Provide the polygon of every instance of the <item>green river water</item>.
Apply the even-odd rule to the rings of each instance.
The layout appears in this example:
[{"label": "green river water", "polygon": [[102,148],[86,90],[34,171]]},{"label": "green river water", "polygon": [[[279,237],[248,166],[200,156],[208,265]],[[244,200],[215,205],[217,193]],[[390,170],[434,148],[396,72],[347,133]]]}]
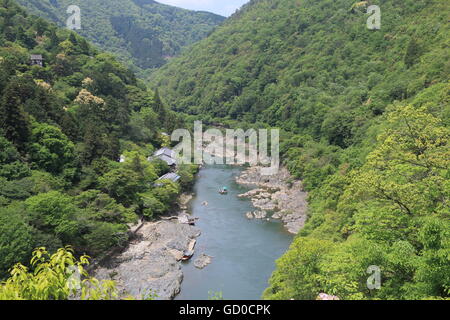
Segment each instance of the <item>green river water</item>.
[{"label": "green river water", "polygon": [[[239,199],[238,195],[250,190],[235,183],[235,177],[239,175],[242,169],[237,167],[223,166],[206,166],[200,172],[195,187],[195,197],[191,203],[192,214],[200,219],[197,223],[197,227],[202,231],[202,235],[198,238],[195,257],[183,266],[184,279],[181,293],[175,298],[181,300],[186,299],[199,300],[208,299],[211,293],[221,292],[224,299],[245,300],[258,300],[267,286],[270,277],[275,268],[275,261],[282,256],[293,240],[293,236],[286,231],[281,222],[248,220],[245,215],[248,211],[255,211],[249,199]],[[202,253],[212,256],[212,263],[202,270],[194,268],[194,260]],[[218,191],[223,186],[227,186],[229,191],[228,195],[220,195]],[[208,202],[208,206],[203,205],[204,201]]]}]

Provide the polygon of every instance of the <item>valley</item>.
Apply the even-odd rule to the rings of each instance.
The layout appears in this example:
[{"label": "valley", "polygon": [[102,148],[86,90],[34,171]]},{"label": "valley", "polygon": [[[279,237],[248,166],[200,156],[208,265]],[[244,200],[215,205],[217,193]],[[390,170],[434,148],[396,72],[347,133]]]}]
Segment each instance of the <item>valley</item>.
[{"label": "valley", "polygon": [[[248,299],[285,300],[448,300],[450,296],[450,2],[439,0],[369,1],[341,0],[250,0],[228,19],[211,13],[182,9],[149,0],[0,0],[0,281],[0,300],[199,300]],[[234,151],[235,137],[227,138],[232,150],[223,148],[223,132],[230,129],[244,134],[240,146],[250,146],[249,154]],[[65,26],[69,4],[81,7],[81,30],[68,30]],[[178,158],[171,136],[173,132],[198,148]],[[237,160],[237,166],[198,162],[199,151],[205,161],[213,155]],[[201,140],[195,131],[199,121],[207,132]],[[251,160],[264,147],[260,160],[271,160],[262,165]],[[263,175],[271,164],[272,176]],[[260,133],[272,132],[270,141]]]}]

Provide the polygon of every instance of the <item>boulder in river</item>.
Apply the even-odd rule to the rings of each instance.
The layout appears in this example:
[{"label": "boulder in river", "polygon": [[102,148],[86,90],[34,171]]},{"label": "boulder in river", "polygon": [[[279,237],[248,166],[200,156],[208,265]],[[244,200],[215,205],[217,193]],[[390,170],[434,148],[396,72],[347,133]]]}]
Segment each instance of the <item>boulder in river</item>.
[{"label": "boulder in river", "polygon": [[194,265],[195,267],[199,269],[203,269],[212,262],[212,257],[205,254],[203,254],[195,260]]},{"label": "boulder in river", "polygon": [[267,212],[265,211],[256,211],[253,213],[256,219],[266,219],[267,215]]}]

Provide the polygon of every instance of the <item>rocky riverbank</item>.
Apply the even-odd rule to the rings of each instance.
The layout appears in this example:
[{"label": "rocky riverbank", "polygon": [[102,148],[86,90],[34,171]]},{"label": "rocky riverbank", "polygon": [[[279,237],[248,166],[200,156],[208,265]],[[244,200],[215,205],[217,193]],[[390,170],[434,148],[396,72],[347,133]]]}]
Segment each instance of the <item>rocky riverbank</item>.
[{"label": "rocky riverbank", "polygon": [[[164,220],[156,222],[146,222],[138,231],[135,238],[123,252],[111,257],[94,271],[94,276],[100,279],[114,280],[124,295],[131,295],[139,299],[154,295],[158,300],[167,300],[172,299],[180,292],[183,275],[181,267],[181,260],[184,252],[192,247],[194,241],[202,233],[196,227],[180,223],[176,220]],[[180,214],[186,214],[187,204],[192,197],[184,194],[180,199]]]},{"label": "rocky riverbank", "polygon": [[303,227],[307,218],[307,194],[303,189],[301,181],[294,181],[286,168],[281,168],[276,175],[268,176],[261,175],[261,167],[250,167],[241,174],[235,181],[239,184],[257,187],[238,197],[250,198],[255,208],[260,210],[247,213],[247,218],[252,219],[265,219],[269,218],[282,220],[287,229],[290,233],[297,234]]}]

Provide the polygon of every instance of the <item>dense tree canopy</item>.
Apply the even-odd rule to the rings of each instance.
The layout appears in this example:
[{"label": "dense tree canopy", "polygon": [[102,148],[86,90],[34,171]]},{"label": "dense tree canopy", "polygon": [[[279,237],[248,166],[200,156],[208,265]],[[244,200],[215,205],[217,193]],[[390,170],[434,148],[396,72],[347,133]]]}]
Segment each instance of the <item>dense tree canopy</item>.
[{"label": "dense tree canopy", "polygon": [[[214,125],[249,128],[277,127],[281,129],[281,150],[283,162],[295,179],[302,179],[305,190],[309,192],[309,219],[290,249],[279,261],[264,297],[268,299],[314,299],[323,292],[345,299],[417,299],[449,297],[450,256],[449,237],[449,149],[450,102],[449,97],[449,52],[450,25],[448,21],[449,3],[445,1],[429,1],[279,0],[253,0],[210,35],[153,74],[152,80],[171,107]],[[366,25],[368,4],[380,5],[382,15],[381,30],[368,30]],[[368,277],[367,270],[370,265],[381,267],[383,284],[381,290],[369,290],[366,283]]]},{"label": "dense tree canopy", "polygon": [[203,38],[226,18],[207,12],[196,12],[162,4],[148,0],[109,0],[106,7],[104,1],[94,0],[17,0],[33,13],[56,23],[61,27],[65,27],[69,16],[66,11],[69,5],[78,5],[81,10],[81,30],[77,30],[81,35],[92,41],[102,49],[116,55],[141,75],[145,75],[149,69],[161,66],[170,58],[180,53],[181,49]]},{"label": "dense tree canopy", "polygon": [[[112,248],[125,245],[128,239],[129,224],[136,223],[138,215],[154,216],[165,213],[171,208],[180,190],[180,185],[155,190],[154,181],[169,170],[167,165],[156,162],[151,163],[146,159],[162,144],[161,133],[182,125],[182,118],[170,111],[162,102],[158,94],[147,89],[131,71],[109,54],[101,53],[76,33],[61,29],[41,18],[29,15],[12,0],[0,0],[0,241],[0,278],[6,277],[8,269],[18,262],[26,263],[33,248],[44,247],[52,254],[65,245],[71,245],[77,255],[86,253],[97,256]],[[149,215],[142,195],[149,193],[154,194],[161,207]],[[43,56],[43,66],[32,65],[31,54]],[[125,163],[118,163],[122,153],[126,158]]]}]

